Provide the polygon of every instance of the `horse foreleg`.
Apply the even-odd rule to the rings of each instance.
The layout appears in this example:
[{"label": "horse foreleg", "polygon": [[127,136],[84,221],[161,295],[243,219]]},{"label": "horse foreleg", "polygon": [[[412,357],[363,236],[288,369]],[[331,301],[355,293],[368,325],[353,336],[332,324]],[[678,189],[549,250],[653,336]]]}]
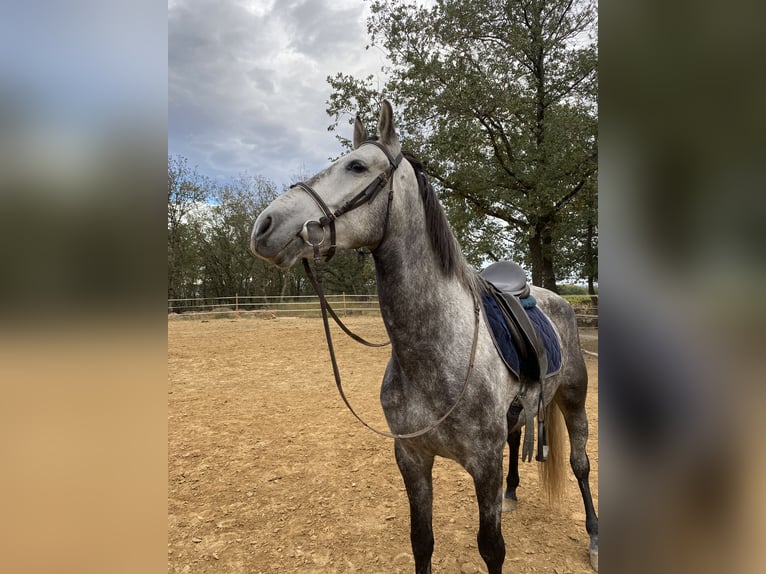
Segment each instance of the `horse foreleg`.
[{"label": "horse foreleg", "polygon": [[591,565],[598,572],[598,520],[595,510],[589,483],[590,464],[586,451],[586,446],[588,435],[588,423],[584,405],[584,401],[572,400],[561,392],[557,397],[557,401],[565,419],[571,447],[570,456],[570,465],[575,476],[582,496],[586,517],[586,530],[590,538],[590,545],[589,550]]},{"label": "horse foreleg", "polygon": [[506,482],[507,486],[504,495],[502,503],[502,508],[503,512],[509,512],[515,510],[517,503],[517,497],[516,490],[520,483],[518,468],[519,454],[519,450],[521,438],[521,429],[509,433],[507,441],[509,448],[509,468]]},{"label": "horse foreleg", "polygon": [[398,440],[395,444],[396,460],[406,488],[410,509],[410,537],[416,569],[416,574],[431,574],[431,561],[434,545],[434,540],[432,526],[432,507],[433,497],[432,480],[433,456],[406,450]]},{"label": "horse foreleg", "polygon": [[479,507],[480,522],[477,540],[479,551],[487,566],[488,574],[501,574],[505,555],[505,545],[501,530],[502,488],[503,471],[502,462],[502,448],[497,456],[485,456],[478,465],[467,469],[473,478]]}]

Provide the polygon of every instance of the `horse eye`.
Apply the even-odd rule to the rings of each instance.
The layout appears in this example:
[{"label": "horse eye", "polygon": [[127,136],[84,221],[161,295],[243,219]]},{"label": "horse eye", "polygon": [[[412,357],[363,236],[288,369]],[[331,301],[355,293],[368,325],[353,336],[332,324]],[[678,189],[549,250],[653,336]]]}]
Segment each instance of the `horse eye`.
[{"label": "horse eye", "polygon": [[347,169],[355,173],[362,173],[368,170],[367,169],[366,165],[361,162],[357,160],[355,160],[348,164]]}]

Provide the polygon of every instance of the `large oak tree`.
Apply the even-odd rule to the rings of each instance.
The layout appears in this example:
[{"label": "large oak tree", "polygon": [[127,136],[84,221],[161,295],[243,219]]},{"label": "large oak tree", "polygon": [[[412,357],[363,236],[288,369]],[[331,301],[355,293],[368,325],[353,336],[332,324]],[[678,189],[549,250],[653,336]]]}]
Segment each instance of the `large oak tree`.
[{"label": "large oak tree", "polygon": [[591,1],[559,0],[439,0],[430,8],[402,0],[372,0],[368,29],[373,47],[384,50],[391,65],[382,69],[388,80],[381,87],[373,77],[357,78],[340,73],[327,79],[334,90],[328,102],[328,113],[335,118],[330,130],[359,112],[371,120],[382,97],[391,98],[400,108],[400,132],[408,148],[419,154],[440,188],[447,211],[471,261],[513,257],[531,265],[533,283],[555,290],[557,278],[574,274],[593,281],[596,276],[597,248],[596,206],[597,186],[597,78],[596,11]]}]

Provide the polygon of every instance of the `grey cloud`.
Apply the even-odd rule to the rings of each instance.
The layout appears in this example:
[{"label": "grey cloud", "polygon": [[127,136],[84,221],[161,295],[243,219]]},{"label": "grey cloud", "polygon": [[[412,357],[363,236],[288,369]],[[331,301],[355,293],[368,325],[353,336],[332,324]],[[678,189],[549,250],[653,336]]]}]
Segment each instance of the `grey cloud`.
[{"label": "grey cloud", "polygon": [[347,8],[338,7],[337,2],[329,1],[324,2],[312,0],[294,0],[287,2],[280,2],[275,10],[276,14],[281,17],[287,28],[291,33],[289,44],[297,50],[314,58],[318,58],[335,49],[350,48],[357,50],[364,45],[365,39],[362,33],[362,29],[358,24],[362,16],[363,2]]},{"label": "grey cloud", "polygon": [[[365,35],[362,12],[365,4],[360,1],[345,7],[337,2],[296,0],[284,2],[246,4],[205,0],[181,0],[170,4],[168,14],[169,119],[168,138],[169,152],[185,155],[204,172],[214,176],[234,176],[245,170],[285,184],[300,170],[317,171],[327,163],[327,158],[341,152],[333,135],[325,130],[330,121],[324,110],[330,91],[325,77],[338,71],[353,72],[363,66]],[[363,73],[374,73],[377,63],[372,70],[366,68]]]},{"label": "grey cloud", "polygon": [[273,94],[276,93],[277,87],[277,79],[275,71],[264,67],[255,66],[249,71],[247,75],[250,80],[256,87],[269,94]]}]

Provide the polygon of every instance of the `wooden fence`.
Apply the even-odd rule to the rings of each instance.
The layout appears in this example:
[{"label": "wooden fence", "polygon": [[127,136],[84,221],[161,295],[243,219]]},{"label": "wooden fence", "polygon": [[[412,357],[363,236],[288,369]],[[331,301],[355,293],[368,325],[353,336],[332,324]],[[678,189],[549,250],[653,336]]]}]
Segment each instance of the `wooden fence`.
[{"label": "wooden fence", "polygon": [[[318,296],[243,296],[208,298],[168,299],[168,316],[175,318],[251,316],[268,318],[281,317],[320,317],[320,308]],[[379,315],[379,307],[377,295],[362,295],[340,294],[327,296],[329,303],[340,316],[365,315]],[[573,305],[580,325],[597,327],[598,322],[598,306],[594,304],[590,296],[575,295],[563,297]]]}]

